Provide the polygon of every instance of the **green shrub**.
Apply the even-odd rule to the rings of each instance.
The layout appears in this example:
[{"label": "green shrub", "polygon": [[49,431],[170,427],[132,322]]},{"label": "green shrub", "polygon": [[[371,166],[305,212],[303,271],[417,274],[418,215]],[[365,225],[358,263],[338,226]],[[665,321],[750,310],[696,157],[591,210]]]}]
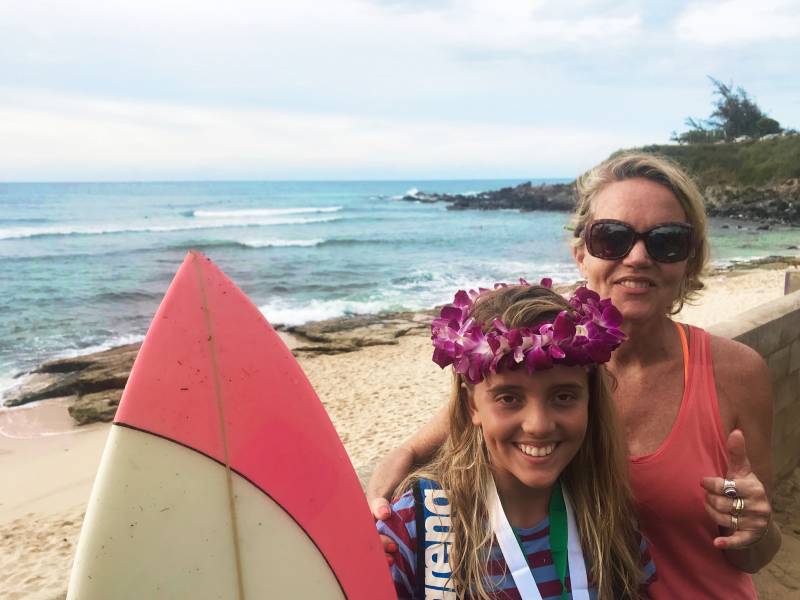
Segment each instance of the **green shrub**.
[{"label": "green shrub", "polygon": [[756,124],[759,135],[762,136],[781,133],[782,129],[778,121],[766,116],[759,119]]},{"label": "green shrub", "polygon": [[691,174],[702,187],[713,185],[761,186],[778,184],[792,178],[800,178],[800,135],[784,135],[770,140],[753,140],[736,143],[702,143],[682,145],[651,145],[638,149],[645,152],[664,155],[676,161]]}]

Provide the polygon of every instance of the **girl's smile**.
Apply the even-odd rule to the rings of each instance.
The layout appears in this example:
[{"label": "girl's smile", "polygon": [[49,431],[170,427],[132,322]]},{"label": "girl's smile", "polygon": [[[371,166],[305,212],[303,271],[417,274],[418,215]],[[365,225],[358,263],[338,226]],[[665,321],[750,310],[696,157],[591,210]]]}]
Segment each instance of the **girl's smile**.
[{"label": "girl's smile", "polygon": [[517,446],[523,453],[530,457],[540,458],[544,458],[552,454],[557,444],[554,443],[543,446],[532,445],[528,444],[518,443]]},{"label": "girl's smile", "polygon": [[[551,487],[581,447],[585,436],[588,420],[588,377],[585,368],[557,365],[552,368],[529,375],[524,369],[493,374],[473,388],[470,398],[470,411],[473,424],[481,428],[495,482],[509,518],[513,522],[515,516],[528,524],[542,516],[548,502]],[[508,502],[511,497],[523,500],[524,509],[518,513]]]}]

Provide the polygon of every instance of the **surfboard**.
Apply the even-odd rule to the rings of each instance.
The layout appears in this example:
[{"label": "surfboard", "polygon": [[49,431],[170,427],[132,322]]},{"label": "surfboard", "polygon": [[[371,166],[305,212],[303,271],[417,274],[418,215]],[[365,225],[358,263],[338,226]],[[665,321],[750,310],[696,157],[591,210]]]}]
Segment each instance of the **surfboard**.
[{"label": "surfboard", "polygon": [[77,548],[67,594],[69,600],[148,599],[224,599],[251,600],[269,598],[382,600],[396,597],[380,543],[363,492],[345,450],[325,410],[294,357],[257,308],[207,257],[191,251],[175,276],[151,324],[134,365],[112,425],[91,495]]}]

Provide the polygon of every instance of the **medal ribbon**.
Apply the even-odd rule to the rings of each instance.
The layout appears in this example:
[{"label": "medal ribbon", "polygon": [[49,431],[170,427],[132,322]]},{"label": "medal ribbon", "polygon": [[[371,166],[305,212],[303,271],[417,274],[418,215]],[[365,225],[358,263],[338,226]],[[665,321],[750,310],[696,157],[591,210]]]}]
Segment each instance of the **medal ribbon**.
[{"label": "medal ribbon", "polygon": [[[566,593],[566,564],[569,564],[573,600],[589,600],[588,585],[585,563],[572,507],[567,495],[558,484],[554,487],[550,502],[550,524],[551,546],[555,567],[563,586],[562,599],[568,597]],[[493,478],[489,483],[487,508],[489,513],[490,523],[512,577],[523,600],[543,600],[541,596],[523,550],[506,516],[497,493]]]},{"label": "medal ribbon", "polygon": [[549,507],[549,530],[551,551],[555,568],[562,585],[561,600],[568,600],[566,584],[568,527],[565,503],[560,482],[556,482],[551,492]]}]

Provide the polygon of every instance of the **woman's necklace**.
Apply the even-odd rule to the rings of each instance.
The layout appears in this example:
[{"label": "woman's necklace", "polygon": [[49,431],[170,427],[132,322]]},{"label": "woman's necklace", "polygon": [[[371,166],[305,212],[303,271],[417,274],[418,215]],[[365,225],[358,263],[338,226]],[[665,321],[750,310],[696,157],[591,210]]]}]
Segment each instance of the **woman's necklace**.
[{"label": "woman's necklace", "polygon": [[[549,511],[550,543],[555,567],[562,586],[562,600],[567,599],[566,584],[566,569],[568,561],[573,600],[589,600],[588,585],[585,563],[571,504],[557,481],[551,493]],[[520,543],[507,519],[499,498],[494,480],[490,478],[488,494],[488,509],[491,527],[522,600],[543,600],[541,596]]]}]

